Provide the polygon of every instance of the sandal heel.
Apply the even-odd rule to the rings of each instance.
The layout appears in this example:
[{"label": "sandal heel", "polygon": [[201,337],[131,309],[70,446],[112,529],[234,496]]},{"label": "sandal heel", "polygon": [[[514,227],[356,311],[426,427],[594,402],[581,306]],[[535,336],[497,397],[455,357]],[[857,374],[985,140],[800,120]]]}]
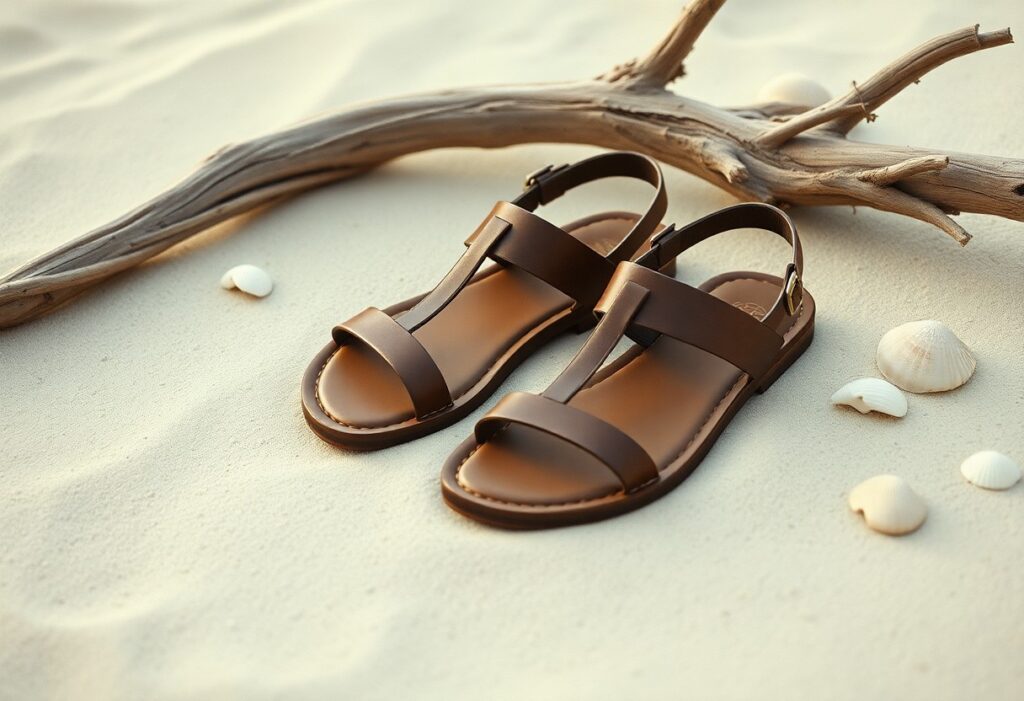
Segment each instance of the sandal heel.
[{"label": "sandal heel", "polygon": [[755,390],[757,394],[763,394],[773,385],[775,381],[785,373],[789,368],[807,349],[810,345],[813,338],[813,324],[808,333],[806,333],[804,338],[800,339],[787,355],[782,358],[767,374],[760,382]]},{"label": "sandal heel", "polygon": [[757,394],[764,394],[785,371],[788,367],[784,365],[780,365],[766,376],[756,388],[755,390]]}]

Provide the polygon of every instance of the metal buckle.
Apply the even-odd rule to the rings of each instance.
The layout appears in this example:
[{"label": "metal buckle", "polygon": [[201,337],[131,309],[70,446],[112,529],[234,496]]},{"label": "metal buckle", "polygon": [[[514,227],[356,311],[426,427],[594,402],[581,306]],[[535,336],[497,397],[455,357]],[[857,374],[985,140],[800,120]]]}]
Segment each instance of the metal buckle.
[{"label": "metal buckle", "polygon": [[784,287],[785,295],[784,299],[787,311],[790,316],[795,315],[799,307],[794,298],[800,284],[799,276],[794,268],[789,271]]},{"label": "metal buckle", "polygon": [[543,179],[558,172],[568,168],[568,164],[563,164],[556,167],[551,163],[527,175],[523,186],[524,190],[528,189],[536,185]]}]

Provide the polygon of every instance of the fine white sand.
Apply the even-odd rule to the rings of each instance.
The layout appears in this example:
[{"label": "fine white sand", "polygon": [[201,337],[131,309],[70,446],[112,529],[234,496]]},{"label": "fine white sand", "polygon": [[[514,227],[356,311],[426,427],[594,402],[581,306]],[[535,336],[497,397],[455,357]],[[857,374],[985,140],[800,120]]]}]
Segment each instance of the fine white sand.
[{"label": "fine white sand", "polygon": [[[965,251],[924,224],[872,211],[843,208],[797,211],[807,257],[806,281],[820,308],[816,343],[794,369],[740,414],[694,476],[666,498],[632,515],[585,527],[523,535],[480,527],[443,506],[436,477],[445,455],[471,429],[471,419],[416,443],[361,456],[328,447],[308,432],[300,412],[297,381],[333,324],[370,305],[385,305],[431,287],[461,251],[461,241],[497,199],[512,197],[527,170],[593,153],[589,148],[530,146],[494,152],[446,151],[408,158],[356,181],[332,186],[201,236],[46,318],[0,334],[0,693],[3,699],[454,698],[1019,699],[1024,683],[1024,486],[993,494],[965,484],[957,465],[975,449],[998,448],[1024,462],[1024,225],[980,216],[960,218],[977,237]],[[135,206],[173,182],[211,151],[353,101],[462,84],[568,79],[593,75],[652,46],[677,13],[680,2],[418,2],[9,0],[0,6],[0,268],[8,269]],[[783,71],[804,70],[837,92],[927,37],[969,24],[1024,30],[1024,6],[1015,0],[983,3],[871,0],[850,4],[732,0],[703,36],[677,89],[722,105],[749,102],[764,81]],[[891,102],[856,138],[1003,155],[1024,156],[1022,48],[1010,46],[956,60]],[[910,415],[897,422],[828,407],[828,396],[848,378],[873,373],[874,345],[891,326],[921,317],[945,320],[978,353],[978,372],[968,386],[944,396],[910,396]],[[886,471],[906,477],[930,505],[929,521],[914,535],[896,540],[873,533],[845,505],[851,486]],[[742,266],[780,270],[786,253],[770,236],[745,232],[697,248],[682,264],[688,281]],[[681,223],[730,202],[727,195],[670,168],[671,219]],[[541,390],[583,341],[573,336],[540,351],[502,390]],[[218,287],[220,273],[243,261],[266,267],[278,285],[270,297],[256,301]],[[599,186],[558,210],[560,216],[641,204],[644,191]]]}]

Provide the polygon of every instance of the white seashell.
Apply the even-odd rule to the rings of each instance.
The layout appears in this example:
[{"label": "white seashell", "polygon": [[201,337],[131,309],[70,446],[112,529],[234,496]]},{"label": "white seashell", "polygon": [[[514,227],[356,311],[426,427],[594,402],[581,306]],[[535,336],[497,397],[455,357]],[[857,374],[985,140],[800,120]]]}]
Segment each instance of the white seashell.
[{"label": "white seashell", "polygon": [[764,84],[758,94],[758,100],[767,103],[776,102],[797,105],[807,107],[817,107],[831,99],[828,91],[819,83],[800,73],[787,73],[778,76]]},{"label": "white seashell", "polygon": [[908,408],[906,397],[899,389],[885,380],[867,377],[849,382],[834,393],[831,398],[831,402],[835,405],[844,405],[852,407],[861,413],[866,414],[872,411],[883,413],[896,417],[902,417],[906,415]]},{"label": "white seashell", "polygon": [[962,385],[970,378],[976,368],[976,360],[968,347],[946,326],[940,322],[932,320],[912,322],[896,327],[885,334],[879,343],[876,355],[876,364],[884,377],[902,389],[917,393],[938,392],[950,390]]},{"label": "white seashell", "polygon": [[901,535],[913,532],[922,525],[927,515],[927,506],[902,478],[892,475],[879,475],[860,484],[851,491],[849,498],[849,505],[852,510],[863,514],[866,523],[872,530],[891,535]]},{"label": "white seashell", "polygon": [[252,296],[261,297],[267,296],[273,290],[273,282],[268,274],[263,270],[253,265],[243,264],[230,269],[220,278],[220,285],[226,289],[236,288]]},{"label": "white seashell", "polygon": [[970,483],[983,488],[993,490],[1004,490],[1009,488],[1022,478],[1021,468],[1008,456],[993,450],[985,450],[972,455],[963,461],[960,468],[962,474]]}]

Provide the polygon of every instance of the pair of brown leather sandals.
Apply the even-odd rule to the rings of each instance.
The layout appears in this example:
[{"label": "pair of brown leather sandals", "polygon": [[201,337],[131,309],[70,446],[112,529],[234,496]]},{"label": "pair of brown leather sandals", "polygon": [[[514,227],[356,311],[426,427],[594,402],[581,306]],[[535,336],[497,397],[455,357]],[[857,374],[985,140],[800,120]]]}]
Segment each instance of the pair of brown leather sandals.
[{"label": "pair of brown leather sandals", "polygon": [[[513,369],[546,342],[566,331],[596,330],[561,374],[539,395],[516,392],[501,399],[448,458],[440,475],[444,499],[454,510],[486,524],[509,528],[545,528],[595,521],[638,508],[670,491],[693,471],[729,421],[753,393],[765,391],[812,343],[815,310],[812,297],[803,290],[801,248],[792,220],[778,208],[763,204],[741,204],[724,209],[682,228],[660,225],[668,203],[661,172],[655,161],[636,153],[614,152],[532,174],[517,199],[497,204],[467,241],[466,252],[433,291],[382,310],[371,307],[333,329],[333,339],[314,358],[302,379],[302,404],[308,424],[322,439],[352,449],[376,449],[415,439],[451,425],[482,404]],[[696,288],[673,278],[677,255],[713,235],[738,228],[760,228],[777,234],[792,246],[792,257],[782,277],[746,271],[715,276]],[[583,183],[614,176],[639,178],[657,190],[644,215],[616,211],[597,214],[559,228],[532,212]],[[606,362],[624,335],[635,343],[611,362]]]}]

